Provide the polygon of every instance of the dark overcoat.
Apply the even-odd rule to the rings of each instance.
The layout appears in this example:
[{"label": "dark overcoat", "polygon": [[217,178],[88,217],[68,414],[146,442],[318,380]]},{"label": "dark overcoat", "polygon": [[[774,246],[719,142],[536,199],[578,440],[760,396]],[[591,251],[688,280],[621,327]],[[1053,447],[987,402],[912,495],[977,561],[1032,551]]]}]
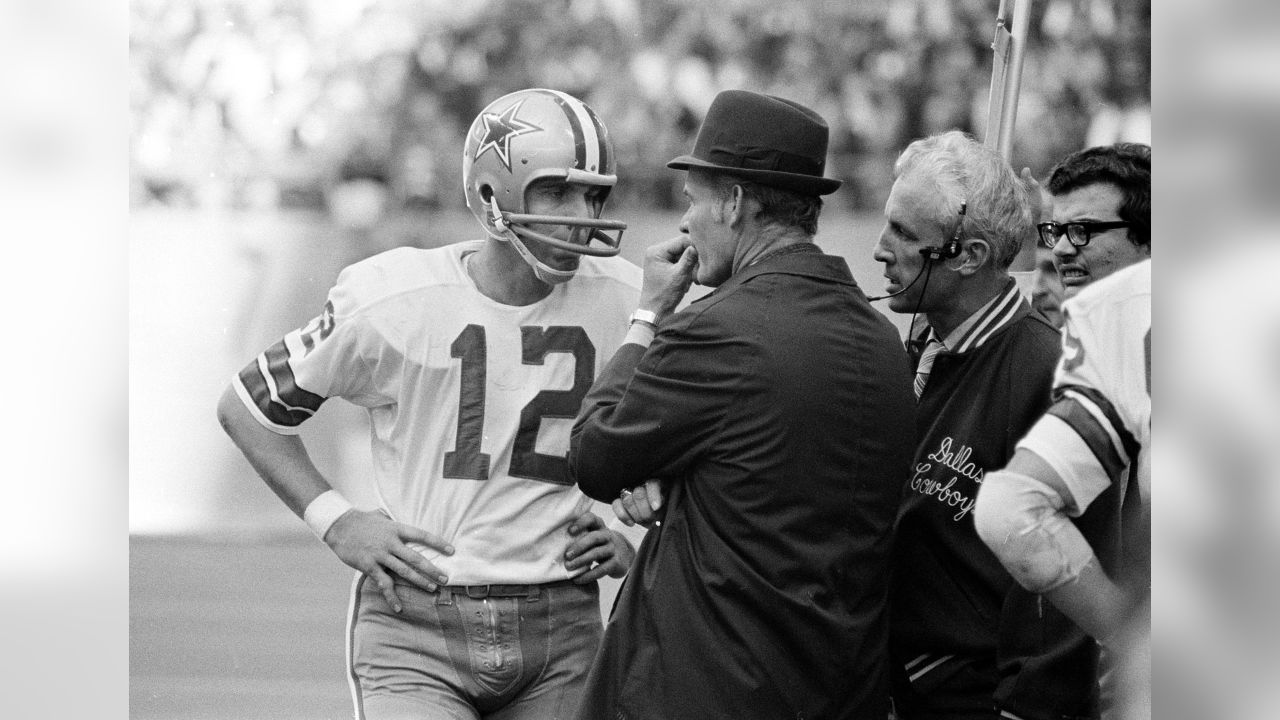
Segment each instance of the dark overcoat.
[{"label": "dark overcoat", "polygon": [[914,404],[908,360],[892,323],[870,306],[842,259],[809,247],[769,257],[740,271],[713,292],[665,320],[650,347],[624,344],[589,391],[571,437],[570,468],[584,493],[606,502],[651,477],[664,479],[666,501],[664,522],[648,532],[616,603],[577,718],[584,719],[886,718],[888,707],[886,599],[890,532],[914,443]]}]

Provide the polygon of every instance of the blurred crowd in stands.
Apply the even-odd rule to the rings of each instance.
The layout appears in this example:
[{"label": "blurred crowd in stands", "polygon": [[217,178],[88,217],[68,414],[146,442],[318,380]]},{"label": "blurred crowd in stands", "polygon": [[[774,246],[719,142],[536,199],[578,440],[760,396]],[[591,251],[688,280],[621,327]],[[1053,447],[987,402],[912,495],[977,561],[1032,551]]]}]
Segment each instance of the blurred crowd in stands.
[{"label": "blurred crowd in stands", "polygon": [[[558,88],[584,99],[596,109],[614,134],[624,180],[615,196],[625,205],[671,207],[679,200],[679,174],[665,170],[665,161],[685,151],[714,94],[725,88],[743,88],[786,96],[815,108],[833,124],[829,174],[847,181],[833,201],[856,209],[879,208],[888,190],[892,160],[911,139],[954,126],[983,136],[997,0],[545,0],[134,0],[131,5],[132,203],[255,209],[324,206],[330,188],[347,181],[378,184],[395,208],[460,207],[461,140],[470,121],[487,102],[514,89],[536,86]],[[1123,139],[1150,141],[1150,0],[1033,0],[1013,160],[1041,175],[1062,155],[1084,146]]]}]

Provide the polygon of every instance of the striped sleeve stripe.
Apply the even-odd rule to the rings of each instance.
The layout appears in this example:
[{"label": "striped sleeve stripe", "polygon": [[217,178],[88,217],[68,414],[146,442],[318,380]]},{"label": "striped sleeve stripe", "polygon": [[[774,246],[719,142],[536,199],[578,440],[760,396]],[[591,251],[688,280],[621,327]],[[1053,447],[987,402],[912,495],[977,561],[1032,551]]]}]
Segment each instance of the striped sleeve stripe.
[{"label": "striped sleeve stripe", "polygon": [[317,411],[326,398],[298,387],[291,367],[288,363],[289,353],[283,340],[269,348],[241,371],[238,378],[254,404],[268,422],[281,427],[296,427],[309,418]]},{"label": "striped sleeve stripe", "polygon": [[905,664],[904,667],[907,671],[911,670],[930,657],[931,656],[927,653],[918,656]]},{"label": "striped sleeve stripe", "polygon": [[931,662],[917,670],[909,676],[909,681],[914,682],[926,674],[932,671],[942,664],[954,657],[954,655],[945,655]]},{"label": "striped sleeve stripe", "polygon": [[603,135],[599,131],[598,119],[588,112],[585,106],[574,98],[558,91],[549,90],[548,93],[552,95],[567,117],[574,135],[575,149],[575,165],[577,169],[592,172],[602,172],[604,156],[606,152],[606,145]]},{"label": "striped sleeve stripe", "polygon": [[1126,426],[1119,413],[1109,399],[1099,391],[1089,386],[1065,385],[1057,390],[1064,395],[1071,395],[1083,400],[1087,400],[1092,412],[1110,429],[1118,447],[1122,448],[1128,458],[1136,458],[1140,450],[1140,444]]},{"label": "striped sleeve stripe", "polygon": [[295,376],[289,362],[290,354],[283,341],[274,345],[259,357],[259,367],[266,366],[268,382],[275,387],[271,399],[292,413],[297,412],[305,413],[308,417],[316,412],[324,401],[324,397],[308,391],[297,385]]},{"label": "striped sleeve stripe", "polygon": [[1019,450],[1026,449],[1040,456],[1060,477],[1067,488],[1070,500],[1065,509],[1068,514],[1074,517],[1079,515],[1099,495],[1122,478],[1109,474],[1096,457],[1091,447],[1075,428],[1059,417],[1047,412],[1016,445]]},{"label": "striped sleeve stripe", "polygon": [[1110,403],[1096,393],[1079,387],[1063,388],[1057,400],[1047,413],[1062,420],[1080,436],[1110,478],[1119,478],[1129,463],[1135,443],[1131,435],[1124,428]]}]

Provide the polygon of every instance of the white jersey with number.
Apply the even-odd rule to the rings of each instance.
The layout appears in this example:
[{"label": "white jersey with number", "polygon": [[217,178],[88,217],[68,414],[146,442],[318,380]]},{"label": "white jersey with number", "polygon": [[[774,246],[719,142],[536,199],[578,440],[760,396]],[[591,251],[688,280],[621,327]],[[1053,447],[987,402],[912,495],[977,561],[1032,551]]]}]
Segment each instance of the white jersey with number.
[{"label": "white jersey with number", "polygon": [[464,267],[464,257],[483,246],[479,240],[428,250],[398,248],[345,268],[331,292],[322,315],[265,351],[236,377],[234,387],[257,421],[276,433],[293,434],[329,397],[341,397],[369,410],[376,488],[381,507],[395,519],[441,536],[457,548],[453,556],[420,550],[449,576],[449,584],[540,583],[569,578],[562,555],[570,539],[565,527],[593,503],[570,482],[566,460],[569,431],[583,397],[597,373],[622,343],[629,314],[637,305],[641,272],[623,259],[584,256],[574,279],[556,286],[547,298],[525,307],[494,302],[478,290]]},{"label": "white jersey with number", "polygon": [[1075,505],[1070,514],[1079,515],[1109,484],[1122,482],[1129,472],[1135,473],[1143,506],[1150,506],[1150,452],[1151,260],[1145,260],[1092,284],[1064,304],[1064,352],[1054,379],[1054,405],[1019,444],[1045,459],[1066,483]]}]

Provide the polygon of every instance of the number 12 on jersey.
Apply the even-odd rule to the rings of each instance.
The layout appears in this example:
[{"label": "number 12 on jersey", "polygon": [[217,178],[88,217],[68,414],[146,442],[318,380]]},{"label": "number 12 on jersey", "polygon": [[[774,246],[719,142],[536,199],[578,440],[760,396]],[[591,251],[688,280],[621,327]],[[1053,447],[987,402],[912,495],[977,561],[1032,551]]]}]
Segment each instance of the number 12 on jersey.
[{"label": "number 12 on jersey", "polygon": [[[595,360],[595,349],[583,328],[572,326],[522,326],[521,330],[522,362],[526,365],[542,365],[547,354],[555,352],[571,353],[575,360],[574,383],[569,390],[542,390],[522,409],[517,433],[513,444],[509,470],[512,476],[560,485],[571,485],[565,457],[537,453],[535,447],[542,418],[574,418],[593,379]],[[479,480],[488,480],[491,456],[481,451],[485,413],[485,400],[487,376],[487,348],[485,330],[481,325],[468,324],[451,345],[451,356],[461,360],[461,377],[456,445],[444,457],[443,477]]]}]

